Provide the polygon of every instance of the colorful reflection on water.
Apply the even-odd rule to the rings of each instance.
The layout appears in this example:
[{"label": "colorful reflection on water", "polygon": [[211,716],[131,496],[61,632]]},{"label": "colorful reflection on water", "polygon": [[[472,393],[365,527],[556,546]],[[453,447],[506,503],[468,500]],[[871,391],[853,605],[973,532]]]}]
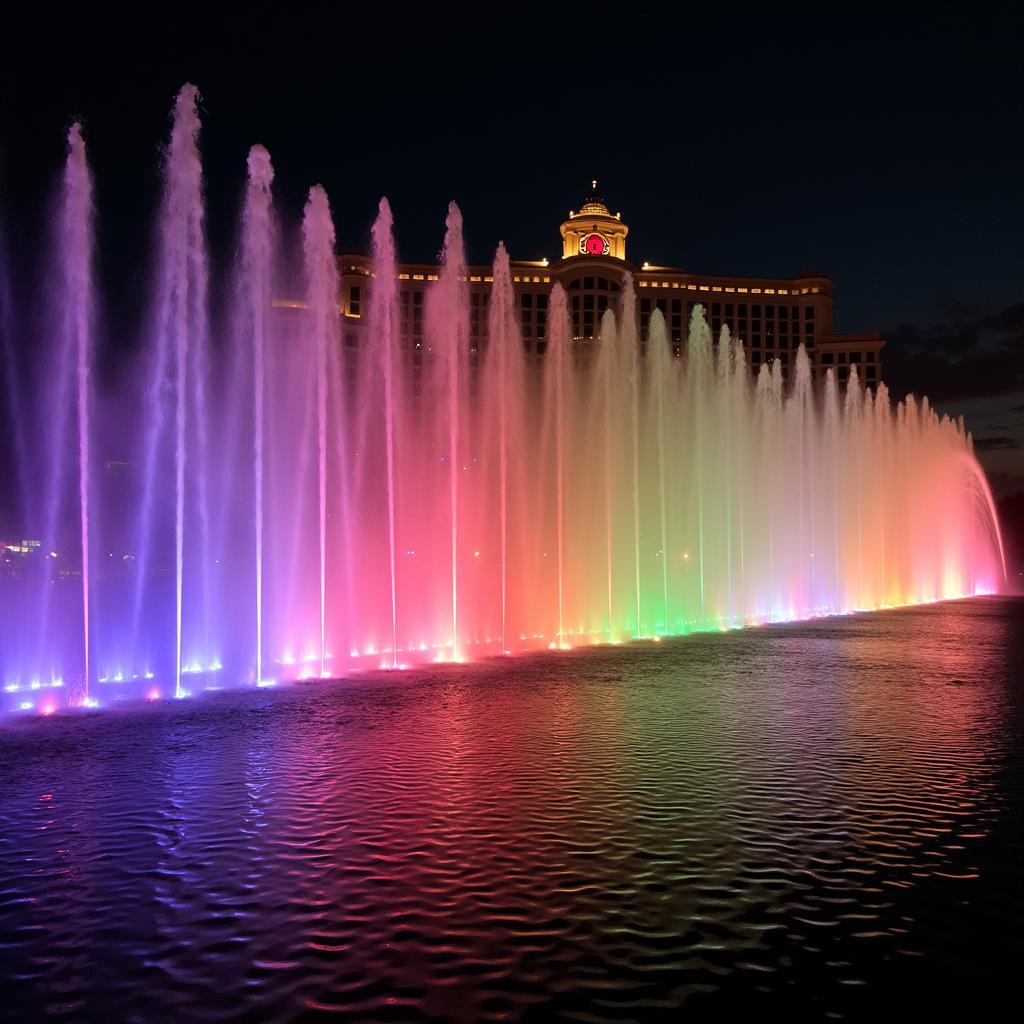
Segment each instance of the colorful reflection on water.
[{"label": "colorful reflection on water", "polygon": [[1024,602],[999,598],[745,631],[372,676],[297,689],[232,692],[101,716],[11,721],[0,732],[0,911],[8,1010],[24,1019],[206,1020],[243,1015],[266,1022],[332,1013],[349,1020],[652,1020],[779,1012],[795,1019],[891,1014],[896,1005],[982,1008],[1004,990],[1024,911],[1019,882],[1022,806],[1020,657],[1024,656]]}]

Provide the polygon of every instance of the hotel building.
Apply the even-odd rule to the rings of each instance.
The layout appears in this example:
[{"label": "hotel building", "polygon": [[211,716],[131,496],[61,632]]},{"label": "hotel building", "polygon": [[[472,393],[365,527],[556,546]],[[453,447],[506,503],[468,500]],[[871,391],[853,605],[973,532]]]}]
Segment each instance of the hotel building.
[{"label": "hotel building", "polygon": [[[557,281],[567,292],[575,339],[593,339],[605,309],[616,308],[625,273],[633,274],[642,335],[654,310],[661,309],[675,352],[681,351],[692,307],[700,303],[716,338],[724,324],[743,341],[753,369],[778,358],[785,369],[802,341],[816,370],[832,367],[843,382],[855,364],[862,380],[872,386],[882,380],[881,351],[886,342],[877,334],[833,334],[834,281],[821,274],[808,272],[785,278],[703,275],[678,268],[631,263],[626,254],[628,227],[619,213],[611,213],[594,182],[580,209],[561,224],[562,255],[559,260],[510,261],[523,339],[527,352],[537,356],[544,354],[549,293]],[[439,276],[438,265],[402,263],[399,267],[402,328],[414,362],[422,358],[425,291]],[[344,343],[357,348],[368,303],[369,256],[346,252],[339,257]],[[468,267],[472,345],[477,350],[486,339],[492,275],[490,266]]]}]

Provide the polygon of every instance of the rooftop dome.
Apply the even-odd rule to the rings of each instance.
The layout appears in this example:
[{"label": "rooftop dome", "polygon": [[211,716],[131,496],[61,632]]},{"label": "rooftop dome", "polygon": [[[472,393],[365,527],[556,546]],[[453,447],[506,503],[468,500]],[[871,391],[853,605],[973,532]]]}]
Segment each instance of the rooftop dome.
[{"label": "rooftop dome", "polygon": [[579,212],[580,215],[590,215],[594,214],[610,216],[610,212],[598,190],[597,184],[597,180],[592,180],[590,189]]}]

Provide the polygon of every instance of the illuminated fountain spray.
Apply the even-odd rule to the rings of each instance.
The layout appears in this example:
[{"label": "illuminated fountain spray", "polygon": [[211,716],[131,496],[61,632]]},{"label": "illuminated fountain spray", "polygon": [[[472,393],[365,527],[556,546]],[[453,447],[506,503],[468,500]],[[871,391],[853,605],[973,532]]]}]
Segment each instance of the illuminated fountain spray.
[{"label": "illuminated fountain spray", "polygon": [[554,449],[553,486],[550,490],[555,499],[555,546],[557,553],[557,634],[553,646],[566,647],[565,636],[565,488],[566,465],[565,461],[567,388],[571,370],[571,331],[565,293],[560,284],[556,284],[552,291],[549,310],[549,337],[544,364],[545,374],[544,400],[548,418],[544,421],[544,436]]},{"label": "illuminated fountain spray", "polygon": [[671,390],[676,377],[673,371],[673,357],[662,313],[656,309],[651,316],[646,351],[648,363],[648,400],[645,404],[644,436],[652,439],[656,442],[637,454],[645,454],[644,472],[656,478],[658,517],[659,549],[656,553],[657,573],[661,579],[661,603],[660,620],[657,624],[658,631],[664,633],[671,618],[669,607],[668,508],[669,497],[667,487],[668,472],[667,421],[668,410],[680,397]]},{"label": "illuminated fountain spray", "polygon": [[93,260],[93,185],[80,125],[76,122],[71,127],[68,138],[69,149],[65,172],[61,233],[63,241],[63,288],[65,299],[65,332],[74,347],[76,375],[78,481],[83,657],[82,703],[91,704],[89,689],[91,660],[90,655],[90,448],[91,432],[89,411],[92,386],[93,334],[94,319],[92,270]]},{"label": "illuminated fountain spray", "polygon": [[[207,509],[205,503],[206,470],[205,459],[206,316],[207,278],[201,165],[198,149],[199,121],[197,108],[198,94],[194,86],[185,86],[178,97],[167,161],[167,181],[161,223],[163,286],[159,311],[160,342],[173,350],[174,428],[175,579],[175,694],[182,696],[183,639],[186,566],[187,490],[194,481],[198,498],[198,518],[200,525],[198,571],[202,578],[200,618],[208,611]],[[193,435],[188,429],[190,412],[196,429]],[[191,455],[193,472],[186,477]]]},{"label": "illuminated fountain spray", "polygon": [[450,518],[451,592],[451,625],[450,656],[455,662],[462,659],[459,630],[460,478],[462,467],[462,431],[465,406],[466,376],[465,366],[469,353],[469,328],[467,307],[466,266],[462,229],[462,214],[455,202],[449,205],[439,281],[429,296],[427,329],[428,335],[440,354],[438,371],[442,375],[447,434],[446,441]]},{"label": "illuminated fountain spray", "polygon": [[251,148],[248,159],[248,178],[242,228],[242,270],[240,282],[244,305],[240,312],[244,323],[251,331],[249,338],[252,354],[253,380],[252,404],[253,418],[253,499],[254,531],[255,679],[258,684],[264,681],[263,658],[263,591],[265,504],[265,473],[266,355],[271,297],[271,270],[273,243],[271,192],[273,170],[269,154],[264,147],[257,145]]},{"label": "illuminated fountain spray", "polygon": [[[151,306],[140,336],[138,363],[105,382],[96,373],[91,184],[80,130],[72,126],[56,253],[59,322],[33,402],[12,403],[22,507],[39,511],[47,571],[0,583],[0,665],[8,708],[53,708],[49,686],[80,676],[84,686],[64,688],[63,702],[244,684],[339,675],[345,671],[718,630],[993,592],[1005,578],[992,498],[962,422],[935,414],[925,399],[892,404],[886,390],[815,373],[805,350],[795,351],[785,379],[779,361],[751,372],[741,339],[712,334],[698,306],[678,352],[657,309],[641,337],[630,275],[592,337],[574,337],[574,312],[559,284],[534,305],[537,354],[524,347],[509,255],[500,245],[492,269],[466,267],[461,212],[449,206],[440,271],[400,284],[391,208],[383,199],[372,232],[372,261],[348,265],[342,296],[330,203],[320,185],[309,190],[298,248],[275,226],[270,155],[253,146],[227,307],[209,312],[197,94],[189,85],[177,97],[165,163]],[[81,578],[58,557],[67,535],[82,548]],[[42,427],[31,419],[32,406],[56,411]]]},{"label": "illuminated fountain spray", "polygon": [[503,654],[507,649],[508,603],[508,477],[510,358],[509,348],[519,340],[514,335],[514,293],[512,289],[508,256],[503,243],[499,243],[494,270],[490,326],[492,345],[497,354],[490,362],[497,364],[499,455],[499,498],[501,597],[501,646]]},{"label": "illuminated fountain spray", "polygon": [[391,610],[391,666],[397,669],[399,644],[397,608],[396,557],[396,460],[395,456],[396,414],[395,378],[400,371],[399,325],[397,306],[397,270],[394,240],[392,230],[393,220],[388,200],[382,199],[372,233],[372,255],[376,281],[373,293],[370,321],[378,341],[375,352],[381,364],[381,379],[383,384],[385,435],[388,572]]},{"label": "illuminated fountain spray", "polygon": [[[152,575],[165,572],[168,531],[173,539],[173,637],[171,674],[175,696],[186,695],[182,678],[187,668],[209,659],[213,633],[210,619],[213,587],[207,494],[209,479],[207,432],[209,426],[206,390],[208,384],[207,261],[204,222],[202,171],[198,148],[198,93],[194,86],[185,85],[176,99],[171,136],[166,152],[164,191],[158,226],[158,253],[144,406],[140,414],[145,436],[142,460],[142,488],[137,507],[132,557],[136,563],[130,643],[112,656],[118,675],[138,675],[153,660],[166,665],[162,621],[156,617],[164,602]],[[169,525],[164,509],[174,510]],[[191,649],[186,664],[186,636]]]},{"label": "illuminated fountain spray", "polygon": [[326,676],[327,530],[328,444],[328,395],[332,354],[336,350],[338,339],[338,277],[334,251],[335,235],[327,194],[321,186],[314,186],[309,193],[303,220],[303,237],[311,327],[315,341],[316,363],[317,482],[318,494],[319,582],[319,654],[320,676]]}]

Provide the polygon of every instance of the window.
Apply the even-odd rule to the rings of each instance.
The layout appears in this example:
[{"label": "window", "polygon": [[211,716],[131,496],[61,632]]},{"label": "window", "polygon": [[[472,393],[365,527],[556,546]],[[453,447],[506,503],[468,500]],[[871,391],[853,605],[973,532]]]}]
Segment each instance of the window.
[{"label": "window", "polygon": [[360,316],[361,300],[361,290],[359,286],[350,286],[349,295],[349,314],[353,316]]}]

